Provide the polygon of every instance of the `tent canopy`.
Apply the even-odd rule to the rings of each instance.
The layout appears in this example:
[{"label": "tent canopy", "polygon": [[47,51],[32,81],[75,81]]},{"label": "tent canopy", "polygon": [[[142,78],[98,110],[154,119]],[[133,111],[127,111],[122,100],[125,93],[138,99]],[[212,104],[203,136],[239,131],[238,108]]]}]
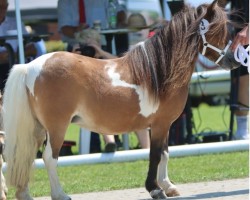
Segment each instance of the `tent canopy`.
[{"label": "tent canopy", "polygon": [[[57,19],[57,1],[59,0],[44,0],[40,1],[32,0],[19,0],[19,4],[21,12],[22,20],[27,22],[46,21],[56,21]],[[9,0],[9,4],[8,13],[9,16],[15,16],[15,0]]]}]

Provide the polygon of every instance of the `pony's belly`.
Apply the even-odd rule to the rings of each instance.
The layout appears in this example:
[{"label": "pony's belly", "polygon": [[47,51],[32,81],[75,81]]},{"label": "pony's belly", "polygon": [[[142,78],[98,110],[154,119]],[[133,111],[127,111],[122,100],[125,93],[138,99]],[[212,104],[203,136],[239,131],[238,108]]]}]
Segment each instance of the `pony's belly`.
[{"label": "pony's belly", "polygon": [[83,128],[99,133],[104,134],[122,134],[126,132],[129,132],[142,129],[148,127],[148,120],[142,117],[134,116],[125,116],[120,115],[120,116],[111,117],[110,115],[104,116],[100,118],[90,117],[85,115],[79,116],[81,115],[75,115],[72,119],[71,123],[78,125]]}]

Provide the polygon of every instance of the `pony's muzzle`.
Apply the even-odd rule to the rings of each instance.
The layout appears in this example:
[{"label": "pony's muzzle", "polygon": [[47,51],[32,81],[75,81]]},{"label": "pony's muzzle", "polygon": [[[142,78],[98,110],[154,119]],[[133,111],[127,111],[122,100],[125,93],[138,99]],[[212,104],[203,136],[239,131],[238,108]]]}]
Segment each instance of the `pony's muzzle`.
[{"label": "pony's muzzle", "polygon": [[228,70],[232,70],[237,68],[240,67],[241,64],[238,62],[236,60],[234,56],[234,54],[229,48],[226,53],[222,60],[219,63],[219,65],[224,69]]}]

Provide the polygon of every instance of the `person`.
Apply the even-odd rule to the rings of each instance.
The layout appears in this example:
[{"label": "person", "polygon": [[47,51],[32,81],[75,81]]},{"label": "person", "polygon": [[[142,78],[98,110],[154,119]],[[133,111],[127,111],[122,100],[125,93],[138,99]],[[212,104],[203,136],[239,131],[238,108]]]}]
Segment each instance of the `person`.
[{"label": "person", "polygon": [[[81,50],[80,46],[86,47],[86,46],[95,48],[94,49],[94,54],[91,56],[95,58],[110,59],[117,58],[117,56],[115,56],[108,52],[104,51],[101,47],[101,40],[100,35],[96,30],[92,29],[85,29],[76,33],[75,34],[75,38],[78,43],[73,46],[73,52],[76,53],[80,54],[84,53]],[[150,147],[150,141],[149,134],[147,129],[143,129],[135,132],[139,141],[140,147],[145,149]],[[113,140],[113,135],[104,135],[104,139],[106,143],[105,150],[106,152],[110,152],[112,149],[112,144],[113,144],[115,140]]]},{"label": "person", "polygon": [[[68,50],[71,51],[73,46],[78,43],[75,38],[75,33],[80,31],[86,28],[94,26],[94,22],[98,20],[101,22],[101,28],[105,30],[108,26],[106,9],[108,5],[108,0],[78,0],[73,1],[69,0],[58,0],[58,24],[59,32],[61,35],[62,41],[68,44]],[[117,27],[124,27],[126,22],[126,16],[124,8],[117,2],[119,1],[114,0],[115,4],[117,8]]]},{"label": "person", "polygon": [[[249,139],[249,115],[248,117],[249,111],[248,112],[249,106],[249,74],[247,68],[243,66],[241,66],[231,72],[233,77],[232,77],[234,82],[238,76],[239,80],[237,89],[237,96],[238,98],[236,103],[238,103],[241,108],[242,109],[235,109],[237,128],[235,135],[235,139],[239,140],[240,139]],[[249,1],[247,0],[238,1],[236,0],[231,0],[231,8],[234,10],[239,11],[236,16],[232,15],[232,20],[237,22],[240,26],[245,26],[242,30],[238,29],[234,30],[236,31],[236,35],[231,46],[231,50],[234,51],[238,45],[239,44],[244,45],[249,44],[249,25],[245,25],[245,23],[249,23]]]},{"label": "person", "polygon": [[249,43],[249,24],[247,24],[242,30],[237,33],[232,43],[231,47],[232,51],[235,51],[238,45],[248,45]]},{"label": "person", "polygon": [[[2,36],[9,35],[11,31],[12,32],[17,30],[17,28],[16,19],[11,17],[6,16],[8,7],[8,0],[0,0],[0,36]],[[0,90],[3,91],[10,67],[8,62],[9,54],[6,48],[0,46]],[[45,53],[40,51],[42,43],[38,42],[39,43],[28,43],[25,47],[25,57],[32,57],[34,58],[38,56],[38,52],[43,53]],[[16,53],[18,49],[18,43],[17,39],[12,39],[10,40],[6,40],[6,43],[10,44],[14,51]],[[28,34],[27,30],[25,28],[24,24],[22,24],[22,31],[23,33]]]}]

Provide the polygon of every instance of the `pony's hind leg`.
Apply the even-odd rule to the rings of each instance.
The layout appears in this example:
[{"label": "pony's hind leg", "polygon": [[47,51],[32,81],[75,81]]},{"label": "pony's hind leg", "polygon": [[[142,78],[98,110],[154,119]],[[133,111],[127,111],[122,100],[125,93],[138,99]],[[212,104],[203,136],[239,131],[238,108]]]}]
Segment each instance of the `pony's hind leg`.
[{"label": "pony's hind leg", "polygon": [[158,183],[165,192],[165,194],[169,197],[175,196],[179,196],[180,195],[178,191],[176,186],[170,182],[168,175],[168,166],[169,154],[167,150],[167,149],[162,152],[161,159],[158,169]]},{"label": "pony's hind leg", "polygon": [[28,186],[24,186],[26,187],[17,187],[17,190],[15,195],[16,195],[17,200],[32,200],[34,199],[30,196]]},{"label": "pony's hind leg", "polygon": [[[59,152],[61,147],[63,143],[63,139],[65,138],[62,138],[62,142],[58,141],[58,138],[60,141],[60,137],[56,138],[52,136],[50,138],[50,134],[48,132],[47,136],[47,140],[45,149],[43,153],[43,159],[45,163],[46,168],[49,176],[51,189],[51,196],[52,200],[70,200],[71,198],[65,194],[59,182],[59,178],[58,177],[56,168],[57,166],[57,160],[59,156]],[[53,141],[57,140],[56,145]]]}]

